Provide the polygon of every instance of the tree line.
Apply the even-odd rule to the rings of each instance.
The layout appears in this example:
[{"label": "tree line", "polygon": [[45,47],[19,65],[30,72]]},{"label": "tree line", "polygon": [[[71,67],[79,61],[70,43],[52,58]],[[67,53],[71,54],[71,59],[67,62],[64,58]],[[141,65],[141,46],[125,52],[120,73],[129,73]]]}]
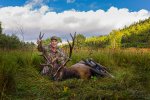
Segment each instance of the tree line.
[{"label": "tree line", "polygon": [[3,31],[2,26],[0,21],[0,49],[18,49],[27,48],[25,49],[30,48],[34,46],[34,43],[30,43],[26,42],[26,44],[24,41],[20,41],[20,40],[16,35],[12,34],[11,36],[9,35],[4,34]]}]

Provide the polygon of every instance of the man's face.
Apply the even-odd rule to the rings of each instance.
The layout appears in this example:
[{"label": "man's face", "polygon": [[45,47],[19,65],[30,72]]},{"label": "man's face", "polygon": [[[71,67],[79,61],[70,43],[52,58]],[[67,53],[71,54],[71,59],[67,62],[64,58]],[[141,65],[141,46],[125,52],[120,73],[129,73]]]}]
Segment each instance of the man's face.
[{"label": "man's face", "polygon": [[54,48],[56,48],[58,43],[57,40],[51,40],[51,46]]}]

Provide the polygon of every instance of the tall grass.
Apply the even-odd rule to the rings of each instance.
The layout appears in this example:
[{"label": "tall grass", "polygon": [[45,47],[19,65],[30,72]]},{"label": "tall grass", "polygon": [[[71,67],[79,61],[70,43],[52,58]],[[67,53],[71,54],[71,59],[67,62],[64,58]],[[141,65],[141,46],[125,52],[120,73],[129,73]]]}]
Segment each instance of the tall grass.
[{"label": "tall grass", "polygon": [[[23,68],[25,69],[26,67],[33,66],[37,66],[39,62],[40,58],[39,59],[35,61],[36,57],[38,57],[36,53],[34,53],[34,54],[30,51],[27,52],[18,50],[14,51],[4,51],[0,50],[0,95],[1,99],[6,98],[8,97],[8,93],[9,94],[16,92],[16,78],[15,80],[17,73],[18,69]],[[33,55],[36,54],[36,56]]]},{"label": "tall grass", "polygon": [[0,81],[1,79],[0,84],[0,92],[1,100],[4,96],[5,98],[6,93],[14,92],[15,90],[16,85],[15,81],[15,77],[13,76],[15,76],[16,68],[17,66],[15,61],[14,63],[15,58],[14,56],[10,56],[9,53],[5,52],[0,52],[0,56],[1,54],[0,59]]},{"label": "tall grass", "polygon": [[93,77],[89,80],[73,79],[65,80],[61,82],[54,82],[47,77],[41,76],[40,73],[41,67],[40,69],[39,64],[42,60],[37,51],[0,51],[0,89],[1,99],[5,98],[18,99],[61,99],[94,99],[133,99],[150,99],[150,76],[149,78],[150,72],[150,54],[148,51],[132,49],[122,49],[124,50],[118,49],[102,49],[92,50],[89,54],[89,49],[85,49],[83,50],[78,50],[73,53],[72,60],[67,65],[69,68],[73,64],[78,63],[81,59],[92,58],[96,61],[109,69],[110,73],[114,75],[116,79],[104,78],[99,78]]}]

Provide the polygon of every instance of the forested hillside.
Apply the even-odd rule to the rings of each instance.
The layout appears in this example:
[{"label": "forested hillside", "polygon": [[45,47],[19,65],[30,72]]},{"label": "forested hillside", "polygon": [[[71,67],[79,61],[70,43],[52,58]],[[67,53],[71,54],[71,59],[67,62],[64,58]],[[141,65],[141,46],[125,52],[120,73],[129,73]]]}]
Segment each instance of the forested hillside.
[{"label": "forested hillside", "polygon": [[94,37],[88,38],[86,40],[86,44],[89,46],[91,46],[92,43],[93,46],[106,47],[116,48],[121,47],[150,47],[150,18],[147,19],[143,21],[139,21],[138,23],[135,23],[129,26],[130,27],[125,27],[122,29],[117,30],[113,30],[109,35],[105,36]]}]

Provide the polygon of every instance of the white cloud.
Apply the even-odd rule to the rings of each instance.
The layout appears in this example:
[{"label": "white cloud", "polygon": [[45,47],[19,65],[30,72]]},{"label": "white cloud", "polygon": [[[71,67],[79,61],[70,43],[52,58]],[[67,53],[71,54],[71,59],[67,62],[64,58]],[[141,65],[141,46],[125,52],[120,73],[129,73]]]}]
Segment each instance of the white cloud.
[{"label": "white cloud", "polygon": [[[150,17],[150,13],[146,10],[143,9],[139,11],[135,12],[131,12],[127,9],[125,8],[119,9],[115,7],[112,7],[106,11],[100,9],[96,11],[86,11],[88,12],[82,11],[83,12],[73,10],[61,12],[62,13],[57,13],[49,10],[52,9],[45,5],[43,5],[38,9],[34,9],[34,10],[29,7],[25,5],[21,7],[17,6],[13,7],[9,6],[10,7],[4,7],[0,8],[0,20],[2,23],[4,30],[5,33],[9,34],[16,33],[20,34],[19,28],[23,27],[22,28],[24,33],[24,36],[26,41],[38,39],[37,38],[40,31],[46,33],[44,38],[54,35],[54,34],[63,38],[64,39],[69,36],[69,33],[73,33],[75,32],[84,34],[85,36],[89,36],[107,34],[113,30],[111,29],[115,29],[122,28],[126,25],[127,26],[131,24],[140,20],[143,20],[149,17]],[[22,37],[19,34],[20,38]]]},{"label": "white cloud", "polygon": [[67,0],[67,3],[74,3],[76,1],[74,0]]},{"label": "white cloud", "polygon": [[44,4],[44,0],[28,0],[27,2],[26,0],[26,5],[24,6],[31,8],[35,7],[36,6],[42,6]]}]

